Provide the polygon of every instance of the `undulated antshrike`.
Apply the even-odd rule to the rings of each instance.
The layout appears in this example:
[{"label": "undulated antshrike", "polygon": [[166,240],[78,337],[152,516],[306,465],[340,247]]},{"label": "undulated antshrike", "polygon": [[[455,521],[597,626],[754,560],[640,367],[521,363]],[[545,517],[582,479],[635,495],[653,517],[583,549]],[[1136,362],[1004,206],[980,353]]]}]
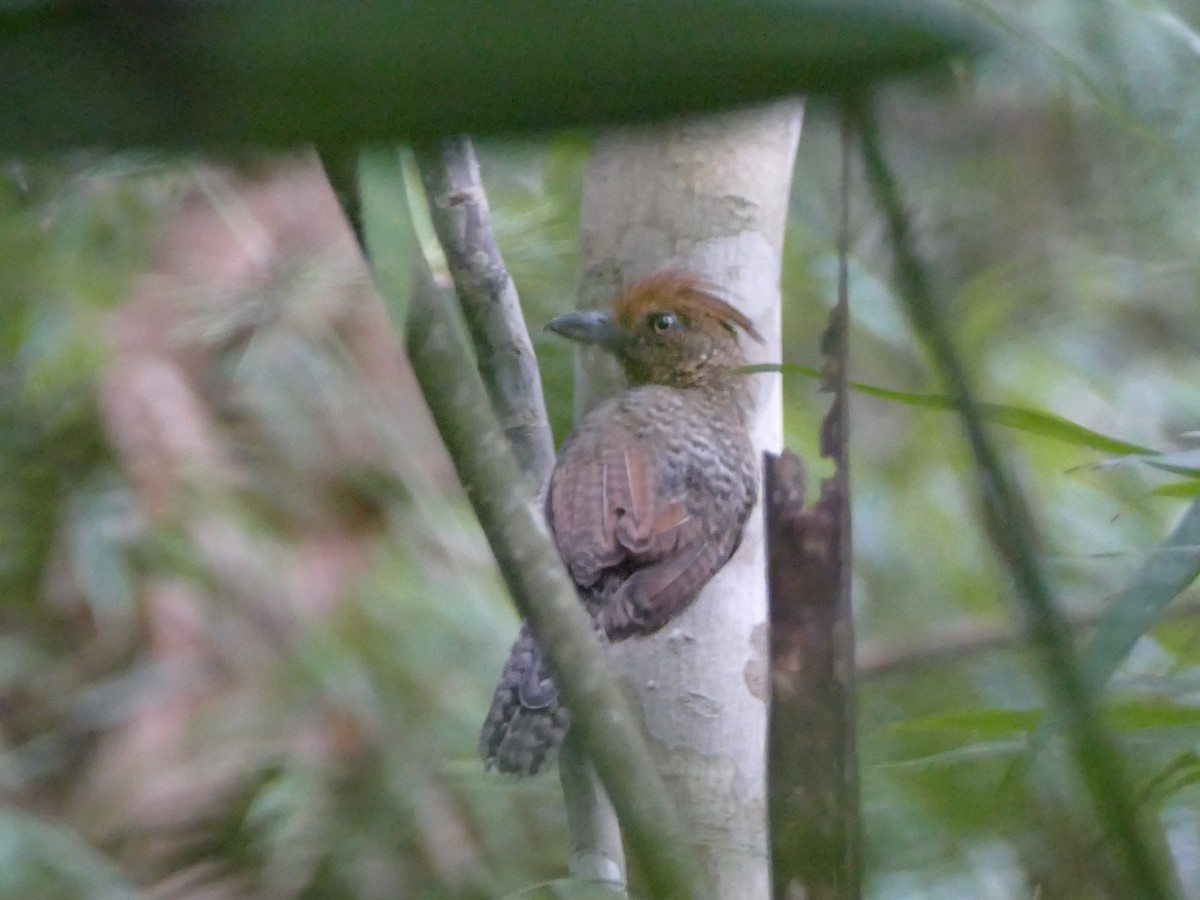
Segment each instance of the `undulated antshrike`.
[{"label": "undulated antshrike", "polygon": [[[575,312],[554,319],[547,328],[572,340],[600,346],[617,356],[630,386],[590,412],[563,443],[546,491],[544,512],[555,543],[586,607],[608,640],[652,634],[686,608],[737,548],[757,491],[758,460],[748,433],[753,398],[737,331],[762,342],[750,321],[696,277],[673,271],[652,275],[634,284],[617,300],[611,313],[599,310]],[[525,625],[503,671],[480,738],[480,752],[487,766],[506,773],[533,775],[553,758],[569,724],[545,652],[535,634]]]}]

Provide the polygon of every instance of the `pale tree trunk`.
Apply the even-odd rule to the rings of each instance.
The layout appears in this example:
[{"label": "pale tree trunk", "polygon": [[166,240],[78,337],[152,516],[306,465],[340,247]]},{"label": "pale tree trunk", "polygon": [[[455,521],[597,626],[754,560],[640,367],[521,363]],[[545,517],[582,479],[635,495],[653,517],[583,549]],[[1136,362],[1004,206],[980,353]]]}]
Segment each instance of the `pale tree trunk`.
[{"label": "pale tree trunk", "polygon": [[[635,279],[665,268],[688,269],[720,287],[732,303],[749,314],[766,345],[745,342],[751,363],[780,360],[780,264],[791,175],[802,119],[802,105],[792,102],[648,129],[610,134],[595,142],[585,181],[580,238],[580,307],[604,306]],[[640,714],[653,753],[702,861],[703,877],[714,897],[759,900],[770,896],[765,777],[768,674],[767,607],[762,516],[752,513],[741,548],[692,606],[654,637],[626,641],[610,648],[610,660]],[[757,410],[751,430],[758,450],[779,451],[782,437],[781,388],[778,375],[756,375]],[[603,358],[585,352],[577,381],[577,412],[585,411],[620,384]]]}]

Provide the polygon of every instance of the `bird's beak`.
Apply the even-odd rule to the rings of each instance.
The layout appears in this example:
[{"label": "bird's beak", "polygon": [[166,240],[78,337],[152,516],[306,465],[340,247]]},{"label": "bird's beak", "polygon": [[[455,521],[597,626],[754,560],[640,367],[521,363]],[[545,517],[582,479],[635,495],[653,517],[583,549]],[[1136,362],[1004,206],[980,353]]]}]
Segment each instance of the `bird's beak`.
[{"label": "bird's beak", "polygon": [[618,325],[607,311],[596,309],[568,313],[555,318],[546,325],[546,329],[574,341],[601,346],[611,351],[616,351],[627,345],[630,339],[629,333]]}]

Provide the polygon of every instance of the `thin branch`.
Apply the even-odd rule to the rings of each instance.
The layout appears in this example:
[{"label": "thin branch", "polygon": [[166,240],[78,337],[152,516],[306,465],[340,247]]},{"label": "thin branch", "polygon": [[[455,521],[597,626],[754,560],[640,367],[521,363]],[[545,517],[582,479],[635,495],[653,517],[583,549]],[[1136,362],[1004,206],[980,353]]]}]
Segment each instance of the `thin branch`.
[{"label": "thin branch", "polygon": [[568,732],[559,753],[558,766],[572,847],[567,868],[573,877],[610,886],[615,896],[625,896],[626,880],[625,859],[622,838],[616,812],[588,755],[586,745],[573,728]]},{"label": "thin branch", "polygon": [[611,797],[652,896],[676,898],[698,897],[697,867],[684,837],[676,809],[649,755],[627,703],[607,669],[600,644],[553,545],[503,433],[495,419],[467,346],[458,339],[450,301],[427,275],[418,288],[410,308],[407,349],[421,388],[518,609],[537,631],[555,666],[559,685],[573,714],[572,728],[579,732]]},{"label": "thin branch", "polygon": [[1124,760],[1096,712],[1084,672],[1074,652],[1067,623],[1055,604],[1034,540],[1033,520],[1022,494],[986,430],[984,420],[970,388],[966,370],[956,350],[908,230],[908,222],[895,180],[884,158],[874,111],[860,109],[861,147],[867,178],[883,209],[895,257],[900,293],[910,320],[958,408],[975,465],[980,505],[991,541],[1017,588],[1031,645],[1039,652],[1047,694],[1066,729],[1077,763],[1103,829],[1125,869],[1131,896],[1166,899],[1178,896],[1158,849],[1148,836],[1129,785]]},{"label": "thin branch", "polygon": [[[476,155],[469,138],[456,138],[414,151],[427,196],[429,213],[451,273],[493,409],[504,426],[522,467],[536,484],[545,484],[554,462],[553,440],[545,410],[541,381],[515,286],[499,251]],[[620,831],[612,806],[577,735],[569,732],[559,755],[559,769],[572,844],[568,867],[572,876],[622,886],[625,882],[625,863]]]},{"label": "thin branch", "polygon": [[840,840],[838,863],[840,896],[846,900],[861,897],[862,836],[861,831],[861,798],[858,763],[854,612],[852,594],[853,555],[849,439],[849,299],[850,205],[852,124],[848,112],[842,120],[841,139],[840,208],[838,231],[838,299],[823,338],[823,389],[833,394],[832,404],[822,424],[821,454],[835,461],[835,470],[828,489],[823,486],[821,502],[829,491],[836,499],[838,581],[834,627],[830,636],[841,725],[839,756],[835,761],[836,788],[840,806],[837,823]]},{"label": "thin branch", "polygon": [[553,441],[546,414],[540,375],[513,280],[509,274],[498,247],[473,145],[468,137],[457,137],[433,145],[417,146],[415,153],[429,205],[430,216],[445,255],[474,344],[479,366],[493,408],[511,442],[524,471],[539,485],[548,476],[555,461]]}]

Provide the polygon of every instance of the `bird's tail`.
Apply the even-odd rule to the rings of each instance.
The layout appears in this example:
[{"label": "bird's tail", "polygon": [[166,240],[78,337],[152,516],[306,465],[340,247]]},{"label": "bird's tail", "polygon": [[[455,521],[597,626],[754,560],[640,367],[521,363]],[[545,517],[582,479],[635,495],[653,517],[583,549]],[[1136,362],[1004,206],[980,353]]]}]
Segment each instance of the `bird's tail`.
[{"label": "bird's tail", "polygon": [[559,695],[544,648],[528,626],[524,626],[504,667],[480,736],[479,751],[486,768],[520,776],[535,775],[554,759],[569,726],[570,717],[567,709],[561,705]]}]

